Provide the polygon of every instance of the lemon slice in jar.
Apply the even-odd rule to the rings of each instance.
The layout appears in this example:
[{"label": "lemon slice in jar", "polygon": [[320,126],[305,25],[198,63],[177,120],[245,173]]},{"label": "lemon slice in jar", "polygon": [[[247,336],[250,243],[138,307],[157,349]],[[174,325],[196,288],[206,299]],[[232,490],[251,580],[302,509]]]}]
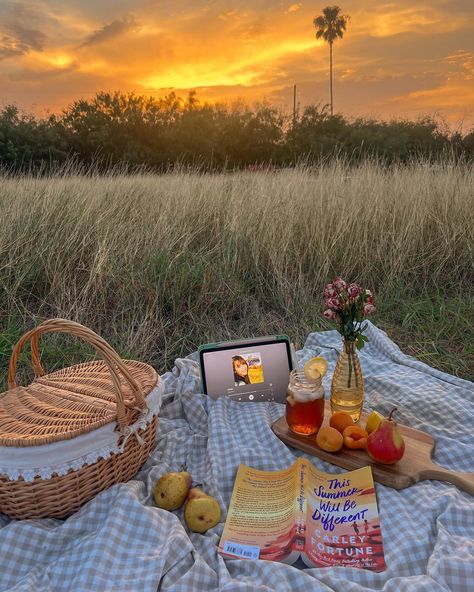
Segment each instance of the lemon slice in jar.
[{"label": "lemon slice in jar", "polygon": [[307,378],[311,380],[316,380],[325,376],[327,372],[328,367],[327,362],[324,358],[320,357],[313,357],[305,363],[304,368],[304,373]]}]

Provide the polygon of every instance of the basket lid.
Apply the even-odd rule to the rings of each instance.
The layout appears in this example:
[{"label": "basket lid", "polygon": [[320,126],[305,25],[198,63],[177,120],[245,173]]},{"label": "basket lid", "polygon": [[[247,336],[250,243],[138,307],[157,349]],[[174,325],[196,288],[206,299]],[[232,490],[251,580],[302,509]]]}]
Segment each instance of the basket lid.
[{"label": "basket lid", "polygon": [[[18,387],[0,395],[0,446],[33,446],[72,438],[117,420],[117,409],[115,388],[108,366],[102,361],[95,361],[70,367],[37,378],[27,387]],[[124,361],[125,366],[140,385],[145,396],[149,394],[158,381],[158,375],[150,365],[135,361]],[[120,384],[125,405],[130,408],[135,405],[134,394],[129,383],[121,377]],[[134,415],[138,415],[138,409]]]},{"label": "basket lid", "polygon": [[[62,319],[55,319],[45,322],[23,336],[15,346],[10,360],[9,379],[10,390],[0,395],[0,446],[35,446],[73,438],[114,421],[122,428],[134,422],[139,414],[146,406],[145,398],[157,383],[158,375],[152,367],[145,363],[120,359],[118,355],[103,339],[82,325]],[[73,366],[45,375],[39,359],[38,337],[44,332],[67,332],[81,337],[93,345],[102,359]],[[32,361],[36,376],[32,383],[26,387],[17,386],[15,380],[17,360],[22,346],[31,339]]]}]

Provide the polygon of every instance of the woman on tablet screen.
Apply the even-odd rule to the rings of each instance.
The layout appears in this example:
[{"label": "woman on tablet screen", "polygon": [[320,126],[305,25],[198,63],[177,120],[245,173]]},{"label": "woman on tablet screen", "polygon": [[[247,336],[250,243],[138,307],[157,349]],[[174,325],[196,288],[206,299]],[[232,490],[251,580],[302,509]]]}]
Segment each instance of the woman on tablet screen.
[{"label": "woman on tablet screen", "polygon": [[250,381],[248,373],[248,363],[242,356],[236,355],[232,357],[233,368],[234,374],[234,380],[235,386],[239,386],[247,384],[250,384]]}]

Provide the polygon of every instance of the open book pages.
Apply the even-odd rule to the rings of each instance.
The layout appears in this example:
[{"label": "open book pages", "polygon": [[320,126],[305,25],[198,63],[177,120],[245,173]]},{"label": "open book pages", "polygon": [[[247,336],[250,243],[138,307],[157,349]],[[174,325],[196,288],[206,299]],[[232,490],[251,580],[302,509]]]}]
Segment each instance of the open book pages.
[{"label": "open book pages", "polygon": [[279,471],[261,471],[241,464],[238,470],[226,522],[219,546],[219,551],[223,556],[237,558],[274,560],[292,564],[300,557],[308,567],[342,566],[382,571],[386,568],[384,557],[382,538],[372,473],[369,466],[351,472],[335,475],[325,473],[317,469],[307,459],[299,458],[290,468]]}]

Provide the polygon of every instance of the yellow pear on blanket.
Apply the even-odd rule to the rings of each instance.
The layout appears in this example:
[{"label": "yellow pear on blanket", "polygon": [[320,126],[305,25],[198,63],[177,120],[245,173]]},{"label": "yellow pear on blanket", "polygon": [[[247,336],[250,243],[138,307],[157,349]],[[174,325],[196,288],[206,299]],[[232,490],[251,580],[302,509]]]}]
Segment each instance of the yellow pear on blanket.
[{"label": "yellow pear on blanket", "polygon": [[192,484],[192,478],[190,473],[183,471],[181,472],[173,472],[167,473],[160,478],[155,485],[154,490],[154,498],[158,507],[167,510],[175,510],[181,507],[187,496]]},{"label": "yellow pear on blanket", "polygon": [[218,501],[213,497],[207,494],[197,487],[193,487],[189,492],[184,509],[184,518],[189,529],[195,532],[202,533],[215,526],[219,523],[221,516],[221,510]]}]

